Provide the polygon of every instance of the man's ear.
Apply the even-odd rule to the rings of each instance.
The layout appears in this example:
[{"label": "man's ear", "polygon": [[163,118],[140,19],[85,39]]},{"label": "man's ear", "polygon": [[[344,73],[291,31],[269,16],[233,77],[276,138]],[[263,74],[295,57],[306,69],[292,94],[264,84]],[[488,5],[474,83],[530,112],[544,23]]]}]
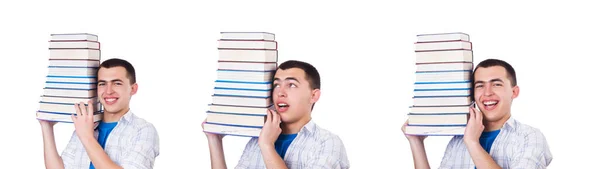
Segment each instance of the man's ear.
[{"label": "man's ear", "polygon": [[131,85],[132,89],[131,91],[131,95],[135,95],[137,92],[138,88],[138,84],[136,83],[135,83]]},{"label": "man's ear", "polygon": [[519,86],[516,86],[512,87],[512,97],[510,98],[514,99],[518,97],[520,90]]},{"label": "man's ear", "polygon": [[311,104],[312,102],[313,104],[317,102],[319,99],[321,94],[320,89],[314,89],[312,92],[311,100]]}]

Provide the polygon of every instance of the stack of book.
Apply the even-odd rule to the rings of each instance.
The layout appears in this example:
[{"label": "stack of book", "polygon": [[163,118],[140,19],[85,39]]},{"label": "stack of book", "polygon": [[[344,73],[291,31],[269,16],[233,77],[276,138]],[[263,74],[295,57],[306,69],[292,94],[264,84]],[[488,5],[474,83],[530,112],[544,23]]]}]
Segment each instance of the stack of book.
[{"label": "stack of book", "polygon": [[102,108],[97,96],[97,73],[100,62],[100,44],[96,35],[84,33],[79,33],[75,34],[51,34],[49,44],[49,65],[44,89],[39,104],[39,108],[36,113],[37,119],[41,120],[72,123],[71,115],[76,113],[75,103],[83,102],[87,105],[88,101],[92,99],[94,114],[94,121],[99,121],[102,117]]},{"label": "stack of book", "polygon": [[469,113],[469,108],[472,102],[471,97],[471,74],[473,67],[473,62],[472,43],[470,42],[469,35],[464,33],[444,33],[440,34],[428,34],[418,35],[415,45],[416,59],[416,80],[414,86],[414,91],[413,104],[408,115],[408,125],[405,133],[415,135],[463,135],[467,122],[467,117]]},{"label": "stack of book", "polygon": [[274,34],[263,32],[221,32],[221,38],[218,42],[219,57],[218,61],[217,80],[215,81],[214,94],[207,115],[204,131],[207,132],[228,135],[258,137],[264,124],[267,111],[273,105],[271,97],[272,79],[277,68],[277,44]]}]

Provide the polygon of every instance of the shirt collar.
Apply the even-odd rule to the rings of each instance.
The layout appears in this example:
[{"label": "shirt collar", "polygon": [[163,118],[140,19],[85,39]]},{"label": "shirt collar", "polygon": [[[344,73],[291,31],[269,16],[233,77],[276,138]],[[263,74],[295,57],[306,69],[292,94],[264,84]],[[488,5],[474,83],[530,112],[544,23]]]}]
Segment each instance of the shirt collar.
[{"label": "shirt collar", "polygon": [[307,134],[311,134],[311,135],[315,133],[317,127],[315,123],[314,123],[312,119],[308,122],[308,123],[304,125],[302,129],[301,129],[299,133],[303,133],[306,132]]}]

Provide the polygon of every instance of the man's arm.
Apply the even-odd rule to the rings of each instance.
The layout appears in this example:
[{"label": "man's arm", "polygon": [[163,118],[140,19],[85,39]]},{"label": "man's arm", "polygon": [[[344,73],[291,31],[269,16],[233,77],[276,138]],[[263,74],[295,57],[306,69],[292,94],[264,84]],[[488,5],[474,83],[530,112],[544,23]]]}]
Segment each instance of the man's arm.
[{"label": "man's arm", "polygon": [[482,122],[483,116],[481,112],[471,107],[470,110],[470,115],[465,132],[463,139],[466,146],[473,161],[475,165],[478,169],[501,169],[501,168],[482,147],[479,142],[479,137],[480,139],[481,134],[484,130],[484,126]]},{"label": "man's arm", "polygon": [[[227,168],[225,159],[223,147],[222,140],[224,136],[219,134],[209,133],[205,132],[208,141],[210,154],[211,164],[211,168],[214,169],[225,169]],[[206,120],[202,123],[202,128],[206,122]]]},{"label": "man's arm", "polygon": [[514,154],[510,163],[510,168],[526,168],[545,169],[551,162],[553,158],[546,140],[544,135],[538,130],[534,130],[527,134],[526,133],[525,139],[523,145],[520,150]]},{"label": "man's arm", "polygon": [[64,168],[64,164],[62,159],[59,155],[56,146],[54,134],[53,130],[53,126],[57,123],[55,122],[54,122],[39,120],[42,130],[44,149],[44,156],[45,166],[46,168],[59,169]]},{"label": "man's arm", "polygon": [[[424,139],[428,136],[424,136],[406,135],[406,133],[405,135],[407,139],[408,139],[413,157],[413,161],[415,169],[430,169],[430,167],[426,153],[424,146]],[[408,119],[403,126],[401,130],[405,133],[405,132],[405,128],[408,124]]]},{"label": "man's arm", "polygon": [[104,151],[94,136],[94,123],[93,108],[91,100],[89,100],[87,108],[83,103],[79,103],[75,105],[77,116],[71,115],[71,117],[74,123],[76,132],[86,151],[93,165],[97,168],[115,169],[119,169],[123,168],[113,162]]},{"label": "man's arm", "polygon": [[261,152],[266,168],[270,169],[274,168],[279,169],[286,169],[288,168],[285,164],[282,158],[279,156],[274,147],[274,143],[282,131],[280,125],[281,121],[280,117],[277,112],[272,110],[267,111],[267,118],[265,123],[261,131],[258,142]]}]

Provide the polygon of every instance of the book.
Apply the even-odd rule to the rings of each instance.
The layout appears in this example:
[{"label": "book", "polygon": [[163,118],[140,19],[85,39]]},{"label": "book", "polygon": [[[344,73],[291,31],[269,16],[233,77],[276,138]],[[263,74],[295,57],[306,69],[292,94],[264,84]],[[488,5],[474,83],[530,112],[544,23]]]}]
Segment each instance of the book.
[{"label": "book", "polygon": [[207,111],[214,112],[227,113],[244,114],[261,115],[265,116],[267,112],[269,109],[269,107],[260,107],[240,106],[220,105],[214,104],[210,104],[209,106],[209,110]]},{"label": "book", "polygon": [[214,92],[215,95],[221,95],[236,96],[240,96],[259,97],[270,97],[271,95],[271,90],[265,89],[266,90],[258,89],[253,89],[233,88],[219,88],[215,87]]},{"label": "book", "polygon": [[50,82],[61,83],[96,83],[97,81],[97,77],[89,77],[71,76],[58,76],[48,75],[46,78],[46,83]]},{"label": "book", "polygon": [[219,40],[219,49],[268,49],[273,50],[277,49],[277,43],[276,41],[256,40]]},{"label": "book", "polygon": [[446,136],[463,135],[465,130],[466,126],[421,126],[408,125],[405,129],[405,133],[409,135],[416,135],[435,136]]},{"label": "book", "polygon": [[96,89],[77,89],[57,88],[44,88],[44,95],[47,96],[51,96],[70,97],[76,97],[85,98],[96,95],[97,92]]},{"label": "book", "polygon": [[236,88],[247,89],[266,90],[270,90],[272,87],[272,82],[268,81],[260,82],[247,82],[243,81],[223,80],[216,80],[215,83],[215,88]]},{"label": "book", "polygon": [[219,61],[230,61],[251,62],[277,62],[278,55],[277,50],[253,50],[233,49],[219,49]]},{"label": "book", "polygon": [[96,41],[87,41],[83,40],[81,41],[50,41],[49,49],[100,49],[100,43]]},{"label": "book", "polygon": [[277,63],[273,62],[241,62],[225,61],[222,61],[218,62],[218,69],[221,70],[239,70],[258,71],[275,71],[277,68]]},{"label": "book", "polygon": [[80,102],[86,103],[91,100],[93,102],[99,102],[98,98],[96,96],[90,97],[70,97],[54,96],[50,96],[44,95],[40,97],[40,103],[60,103],[69,104],[82,103]]},{"label": "book", "polygon": [[63,59],[50,59],[49,62],[49,66],[52,67],[54,66],[59,67],[89,67],[98,68],[100,64],[100,61],[98,60],[79,60],[67,59],[69,60]]},{"label": "book", "polygon": [[468,114],[469,112],[470,106],[466,105],[462,106],[411,106],[410,109],[410,113],[408,114]]},{"label": "book", "polygon": [[[76,113],[75,103],[60,103],[44,102],[40,102],[40,105],[38,110],[39,112],[52,113],[72,114]],[[95,102],[95,103],[92,108],[96,113],[101,111],[101,107],[102,107],[100,102]],[[87,102],[83,102],[86,106],[87,108]]]},{"label": "book", "polygon": [[271,33],[265,32],[221,32],[221,39],[226,40],[267,40],[274,41],[275,39],[275,35]]},{"label": "book", "polygon": [[408,123],[412,125],[429,125],[433,126],[446,125],[466,125],[467,123],[467,114],[408,114],[409,118]]},{"label": "book", "polygon": [[453,33],[443,33],[427,34],[423,34],[417,35],[417,42],[430,42],[449,41],[454,41],[458,40],[465,41],[470,41],[470,36],[467,34],[460,32],[455,32]]},{"label": "book", "polygon": [[471,42],[458,40],[459,41],[453,41],[433,42],[419,42],[415,43],[415,51],[433,51],[454,50],[471,50],[472,46]]},{"label": "book", "polygon": [[97,83],[86,83],[68,82],[57,82],[47,81],[45,84],[45,88],[57,88],[76,89],[96,89],[97,87]]},{"label": "book", "polygon": [[217,70],[217,79],[222,80],[235,80],[240,81],[255,82],[259,82],[270,81],[273,77],[275,72],[273,71],[247,71],[227,70]]},{"label": "book", "polygon": [[457,50],[453,50],[435,51],[417,51],[416,54],[416,62],[417,64],[424,63],[437,63],[458,62],[473,62],[473,54],[471,50],[468,50],[461,49]]},{"label": "book", "polygon": [[470,81],[459,81],[455,82],[417,82],[414,84],[414,88],[415,90],[426,89],[463,89],[467,88],[470,89],[472,84],[471,83]]},{"label": "book", "polygon": [[212,112],[208,111],[207,114],[206,122],[209,123],[217,123],[224,124],[239,125],[244,126],[261,127],[263,126],[265,122],[266,116],[262,115],[244,114],[226,113],[216,112]]},{"label": "book", "polygon": [[[73,123],[71,116],[71,114],[62,114],[52,113],[36,112],[36,119],[41,120],[58,122],[69,123]],[[101,121],[102,119],[103,114],[101,113],[96,113],[98,114],[94,114],[93,121],[96,122]]]},{"label": "book", "polygon": [[66,33],[64,34],[51,34],[50,39],[50,41],[74,41],[81,40],[94,41],[98,41],[98,36],[93,34],[87,33]]},{"label": "book", "polygon": [[415,89],[413,94],[415,97],[422,96],[470,96],[471,92],[470,93],[470,88],[458,88],[456,89]]},{"label": "book", "polygon": [[416,71],[419,72],[440,71],[464,70],[469,70],[467,71],[473,70],[473,63],[471,62],[441,62],[437,63],[423,63],[421,64],[417,63],[416,66]]},{"label": "book", "polygon": [[268,107],[272,105],[272,99],[269,97],[244,97],[240,96],[222,95],[213,95],[212,98],[212,103],[221,105],[240,106],[261,107]]},{"label": "book", "polygon": [[442,71],[420,72],[416,72],[416,82],[465,82],[470,80],[470,77],[471,71],[467,70],[466,71],[462,70],[458,71]]},{"label": "book", "polygon": [[413,96],[413,106],[462,106],[469,105],[471,104],[471,100],[470,96],[458,96],[438,97],[419,96],[415,96],[414,98]]},{"label": "book", "polygon": [[59,59],[80,60],[87,60],[85,59],[94,60],[100,60],[100,50],[90,49],[50,49],[49,59]]},{"label": "book", "polygon": [[98,68],[96,67],[81,67],[61,66],[49,66],[48,69],[48,75],[51,76],[64,76],[85,77],[96,77],[97,75]]},{"label": "book", "polygon": [[255,137],[259,136],[262,128],[260,127],[243,126],[235,125],[218,124],[212,123],[207,123],[209,122],[205,123],[203,128],[205,132],[220,134],[230,135],[235,136]]}]

